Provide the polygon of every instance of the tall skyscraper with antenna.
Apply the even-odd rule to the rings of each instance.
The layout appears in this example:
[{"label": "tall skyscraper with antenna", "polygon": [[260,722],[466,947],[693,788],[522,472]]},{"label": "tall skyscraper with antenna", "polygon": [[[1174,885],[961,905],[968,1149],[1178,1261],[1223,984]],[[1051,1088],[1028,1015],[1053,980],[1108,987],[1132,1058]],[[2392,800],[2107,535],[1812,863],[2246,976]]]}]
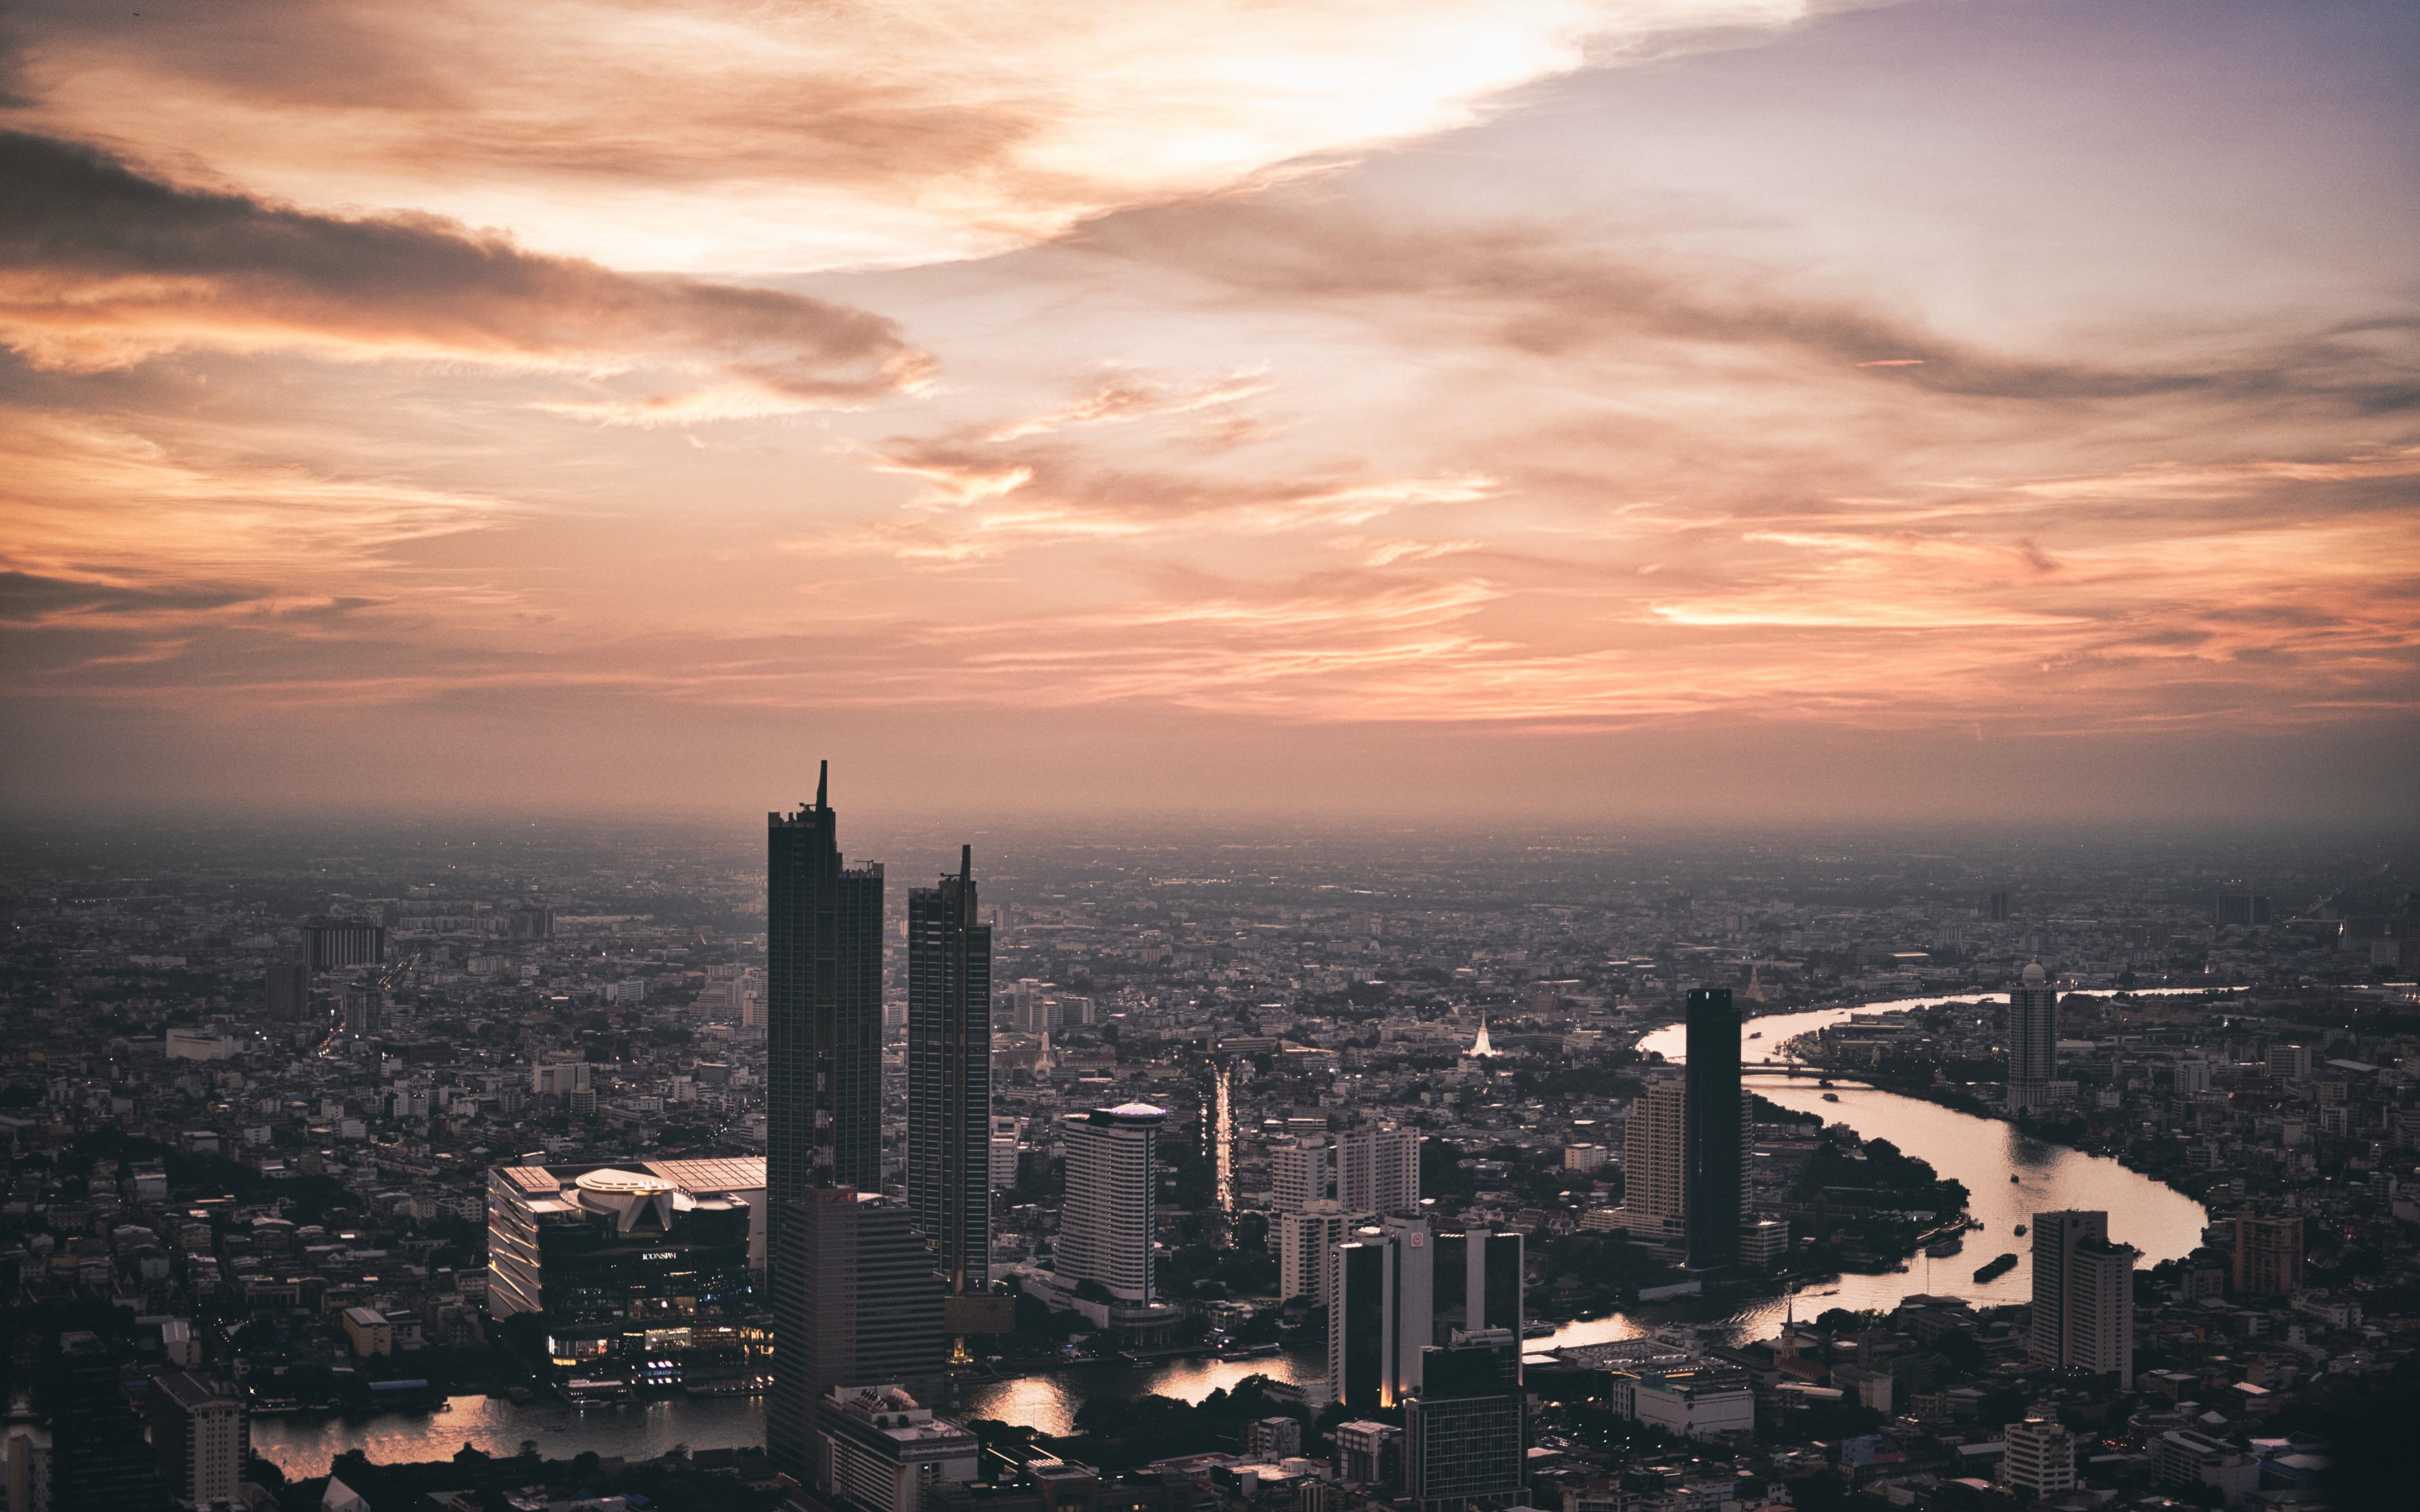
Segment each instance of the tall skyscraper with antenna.
[{"label": "tall skyscraper with antenna", "polygon": [[[840,850],[824,764],[814,800],[792,814],[770,813],[768,827],[767,1091],[768,1274],[776,1346],[775,1378],[767,1409],[768,1448],[787,1473],[804,1475],[814,1404],[839,1362],[910,1364],[929,1353],[934,1373],[939,1368],[938,1291],[904,1212],[878,1200],[881,1179],[881,1026],[883,879],[880,865],[846,866]],[[916,1323],[896,1340],[859,1325],[908,1319]],[[928,1291],[933,1307],[908,1305]]]},{"label": "tall skyscraper with antenna", "polygon": [[821,768],[814,802],[789,815],[768,814],[767,1012],[768,1041],[768,1196],[793,1197],[813,1187],[844,1185],[879,1192],[881,1178],[881,1024],[883,873],[879,863],[846,867],[837,841],[836,813],[828,802],[829,763]]},{"label": "tall skyscraper with antenna", "polygon": [[962,848],[959,874],[910,891],[908,902],[908,1187],[909,1206],[933,1250],[946,1293],[954,1296],[981,1295],[988,1289],[990,1219],[989,1207],[991,929],[978,920],[970,846]]}]

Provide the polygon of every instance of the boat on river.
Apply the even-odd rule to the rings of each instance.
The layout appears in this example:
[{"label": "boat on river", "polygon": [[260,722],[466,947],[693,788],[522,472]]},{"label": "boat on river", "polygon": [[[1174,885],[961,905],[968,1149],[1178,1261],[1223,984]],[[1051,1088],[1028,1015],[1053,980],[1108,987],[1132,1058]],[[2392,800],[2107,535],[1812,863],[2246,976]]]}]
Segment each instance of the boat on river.
[{"label": "boat on river", "polygon": [[1973,1278],[1978,1284],[1991,1282],[2015,1267],[2019,1260],[2019,1256],[2011,1251],[2000,1255],[1975,1272]]},{"label": "boat on river", "polygon": [[1962,1247],[1962,1241],[1959,1236],[1951,1235],[1936,1241],[1926,1246],[1925,1252],[1928,1257],[1935,1258],[1947,1257],[1957,1254]]},{"label": "boat on river", "polygon": [[2027,1232],[2027,1226],[2022,1224],[2015,1226],[2013,1232],[2016,1237],[2024,1237]]},{"label": "boat on river", "polygon": [[1837,1103],[1840,1101],[1835,1092],[1824,1092],[1822,1097],[1823,1102]]}]

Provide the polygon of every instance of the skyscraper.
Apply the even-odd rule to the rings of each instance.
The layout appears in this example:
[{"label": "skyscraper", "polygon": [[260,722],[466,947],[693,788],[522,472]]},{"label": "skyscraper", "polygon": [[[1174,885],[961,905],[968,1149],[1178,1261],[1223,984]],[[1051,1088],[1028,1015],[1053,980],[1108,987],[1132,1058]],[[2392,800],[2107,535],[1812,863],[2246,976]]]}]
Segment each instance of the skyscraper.
[{"label": "skyscraper", "polygon": [[1054,1273],[1071,1286],[1091,1279],[1123,1303],[1148,1304],[1155,1300],[1156,1269],[1153,1251],[1157,1181],[1156,1143],[1167,1118],[1166,1110],[1138,1102],[1095,1111],[1064,1126],[1065,1190],[1054,1258]]},{"label": "skyscraper", "polygon": [[1689,1265],[1699,1268],[1727,1266],[1738,1261],[1741,1228],[1746,1219],[1746,1174],[1749,1156],[1741,1078],[1740,1018],[1728,988],[1690,990],[1686,1003],[1684,1197]]},{"label": "skyscraper", "polygon": [[932,1247],[946,1293],[958,1296],[982,1294],[989,1288],[990,1202],[990,926],[979,923],[970,846],[962,848],[960,873],[909,893],[908,951],[908,1191],[909,1206]]},{"label": "skyscraper", "polygon": [[2029,1354],[2036,1365],[2118,1375],[2121,1389],[2131,1389],[2133,1377],[2133,1271],[2139,1252],[2108,1240],[2106,1211],[2066,1210],[2035,1214],[2032,1233],[2033,1293]]},{"label": "skyscraper", "polygon": [[1444,1233],[1436,1236],[1435,1295],[1441,1332],[1449,1316],[1455,1319],[1454,1326],[1468,1333],[1503,1329],[1518,1339],[1525,1325],[1525,1246],[1522,1233],[1512,1230],[1497,1232],[1476,1227],[1461,1233]]},{"label": "skyscraper", "polygon": [[2231,1219],[2233,1237],[2232,1288],[2237,1294],[2247,1296],[2288,1296],[2302,1286],[2304,1255],[2304,1220],[2298,1216],[2261,1217],[2243,1211]]},{"label": "skyscraper", "polygon": [[2038,962],[2024,967],[2019,985],[2011,992],[2009,1014],[2009,1064],[2008,1103],[2010,1113],[2050,1106],[2049,1085],[2055,1075],[2056,1019],[2057,992]]},{"label": "skyscraper", "polygon": [[[930,1254],[914,1234],[907,1209],[886,1207],[861,1223],[857,1190],[879,1191],[881,1173],[880,1040],[883,886],[880,865],[844,866],[824,764],[813,805],[768,816],[767,1163],[768,1278],[775,1338],[774,1383],[767,1407],[767,1447],[787,1473],[805,1479],[815,1397],[834,1383],[906,1380],[922,1374],[916,1367],[889,1369],[858,1347],[860,1319],[913,1357],[927,1328],[938,1350],[942,1319]],[[923,1279],[890,1273],[898,1264],[892,1230],[913,1248],[910,1260]],[[886,1308],[898,1315],[876,1325],[871,1315]]]},{"label": "skyscraper", "polygon": [[1329,1278],[1328,1313],[1329,1380],[1336,1399],[1355,1412],[1396,1404],[1421,1385],[1422,1351],[1430,1347],[1434,1330],[1434,1247],[1427,1219],[1393,1216],[1376,1227],[1364,1227],[1336,1248]]},{"label": "skyscraper", "polygon": [[845,1185],[876,1192],[881,1182],[880,1056],[883,883],[880,864],[845,867],[837,841],[835,811],[829,806],[827,763],[813,804],[791,815],[768,814],[768,1192],[778,1238],[781,1202],[815,1186]]},{"label": "skyscraper", "polygon": [[783,1470],[798,1477],[811,1469],[814,1403],[835,1386],[873,1381],[902,1385],[912,1394],[938,1390],[947,1365],[942,1291],[929,1252],[906,1206],[843,1187],[821,1187],[792,1200],[774,1261],[775,1380],[765,1424],[768,1452]]},{"label": "skyscraper", "polygon": [[1685,1245],[1685,1084],[1682,1077],[1668,1074],[1648,1084],[1633,1104],[1626,1130],[1622,1214],[1632,1242],[1677,1251]]}]

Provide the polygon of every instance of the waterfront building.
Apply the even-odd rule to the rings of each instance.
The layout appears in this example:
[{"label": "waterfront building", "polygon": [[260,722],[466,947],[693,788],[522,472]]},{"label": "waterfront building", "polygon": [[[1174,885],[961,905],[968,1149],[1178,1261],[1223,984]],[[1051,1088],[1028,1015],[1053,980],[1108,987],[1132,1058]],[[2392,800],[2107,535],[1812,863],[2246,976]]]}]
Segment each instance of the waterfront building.
[{"label": "waterfront building", "polygon": [[979,922],[970,846],[962,848],[960,872],[931,887],[911,889],[908,903],[908,1199],[930,1246],[946,1292],[956,1297],[988,1292],[991,1228],[990,927]]},{"label": "waterfront building", "polygon": [[[766,1173],[762,1158],[725,1157],[611,1165],[588,1164],[497,1165],[488,1177],[489,1263],[488,1309],[493,1319],[537,1311],[569,1337],[573,1325],[625,1322],[661,1330],[754,1306],[750,1273],[764,1266],[767,1253]],[[578,1330],[595,1340],[619,1335],[620,1329]]]},{"label": "waterfront building", "polygon": [[2035,1214],[2032,1232],[2032,1299],[2029,1355],[2036,1365],[2118,1376],[2122,1390],[2133,1386],[2133,1272],[2139,1252],[2107,1239],[2107,1212],[2097,1211],[2058,1211]]},{"label": "waterfront building", "polygon": [[1375,1227],[1365,1227],[1336,1248],[1328,1301],[1328,1379],[1333,1397],[1352,1412],[1394,1406],[1419,1387],[1423,1350],[1430,1347],[1434,1330],[1434,1247],[1427,1219],[1391,1217]]},{"label": "waterfront building", "polygon": [[1761,1270],[1769,1270],[1788,1255],[1790,1242],[1789,1225],[1785,1220],[1768,1218],[1747,1223],[1742,1231],[1740,1259],[1742,1264]]},{"label": "waterfront building", "polygon": [[247,1411],[240,1390],[181,1369],[152,1377],[147,1396],[151,1441],[160,1474],[179,1505],[207,1510],[217,1504],[240,1502],[240,1492],[250,1453]]},{"label": "waterfront building", "polygon": [[814,1470],[815,1403],[838,1387],[869,1381],[895,1384],[914,1396],[930,1397],[941,1387],[947,1358],[943,1292],[928,1249],[907,1206],[846,1188],[818,1187],[793,1200],[777,1224],[772,1286],[776,1347],[774,1388],[767,1405],[767,1447],[778,1467],[803,1480]]},{"label": "waterfront building", "polygon": [[837,1385],[817,1400],[814,1488],[825,1505],[861,1512],[924,1512],[927,1494],[943,1486],[972,1482],[978,1475],[981,1443],[965,1427],[937,1416],[900,1384]]},{"label": "waterfront building", "polygon": [[1740,1230],[1747,1219],[1748,1165],[1752,1154],[1741,1073],[1741,1021],[1729,988],[1700,989],[1688,993],[1685,1010],[1687,1061],[1684,1076],[1685,1175],[1684,1208],[1689,1265],[1694,1268],[1728,1267],[1739,1259]]},{"label": "waterfront building", "polygon": [[1439,1331],[1450,1326],[1471,1333],[1501,1330],[1519,1339],[1526,1323],[1525,1237],[1518,1231],[1495,1231],[1479,1227],[1436,1235],[1434,1288]]},{"label": "waterfront building", "polygon": [[1166,1110],[1138,1102],[1095,1111],[1064,1126],[1065,1188],[1054,1260],[1054,1273],[1067,1286],[1094,1281],[1120,1302],[1148,1305],[1156,1300],[1154,1243],[1157,1182],[1156,1145],[1167,1119]]},{"label": "waterfront building", "polygon": [[2053,1106],[2052,1084],[2056,1073],[2057,992],[2038,961],[2024,967],[2019,985],[2011,991],[2009,1011],[2009,1073],[2007,1107],[2012,1113]]}]

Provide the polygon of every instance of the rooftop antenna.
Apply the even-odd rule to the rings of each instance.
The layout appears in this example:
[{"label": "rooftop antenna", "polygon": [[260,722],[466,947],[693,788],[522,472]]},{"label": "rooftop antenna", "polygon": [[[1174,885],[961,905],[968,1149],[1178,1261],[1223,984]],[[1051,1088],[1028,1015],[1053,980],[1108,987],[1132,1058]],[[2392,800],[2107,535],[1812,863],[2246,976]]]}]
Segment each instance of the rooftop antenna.
[{"label": "rooftop antenna", "polygon": [[815,805],[818,810],[828,807],[827,797],[829,771],[829,761],[825,760],[819,763],[819,773]]},{"label": "rooftop antenna", "polygon": [[971,844],[962,844],[961,877],[962,888],[970,886],[971,876]]}]

